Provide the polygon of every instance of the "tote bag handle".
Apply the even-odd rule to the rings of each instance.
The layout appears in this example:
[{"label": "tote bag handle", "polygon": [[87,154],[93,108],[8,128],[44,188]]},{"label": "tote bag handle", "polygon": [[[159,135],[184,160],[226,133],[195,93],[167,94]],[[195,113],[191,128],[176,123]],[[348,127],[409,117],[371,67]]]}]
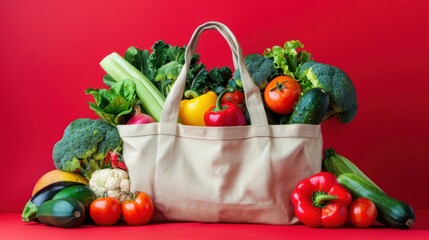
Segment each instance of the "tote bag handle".
[{"label": "tote bag handle", "polygon": [[252,125],[268,125],[268,123],[263,104],[259,88],[253,81],[245,65],[242,50],[237,40],[228,27],[221,23],[210,21],[212,22],[207,22],[199,26],[194,32],[187,46],[185,54],[185,63],[169,94],[166,99],[160,121],[166,123],[176,123],[178,118],[178,113],[180,104],[185,88],[187,74],[189,69],[192,56],[195,54],[200,35],[205,31],[211,29],[218,30],[228,43],[232,51],[232,55],[235,69],[239,69],[245,95],[245,99]]}]

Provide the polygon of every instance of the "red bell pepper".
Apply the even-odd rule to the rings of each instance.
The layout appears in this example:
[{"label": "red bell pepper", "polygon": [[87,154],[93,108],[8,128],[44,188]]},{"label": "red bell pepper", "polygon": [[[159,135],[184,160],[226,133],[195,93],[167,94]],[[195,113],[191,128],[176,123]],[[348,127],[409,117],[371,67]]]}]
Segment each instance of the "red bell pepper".
[{"label": "red bell pepper", "polygon": [[204,117],[205,125],[208,126],[239,126],[246,125],[246,120],[244,115],[242,111],[236,104],[232,102],[228,102],[222,103],[222,98],[226,93],[232,91],[229,89],[225,89],[217,98],[216,105],[212,107],[205,113]]},{"label": "red bell pepper", "polygon": [[313,227],[339,227],[345,224],[348,217],[348,207],[352,200],[352,196],[348,190],[338,183],[337,179],[332,173],[326,172],[320,172],[299,182],[292,193],[291,199],[295,209],[295,215],[303,224]]}]

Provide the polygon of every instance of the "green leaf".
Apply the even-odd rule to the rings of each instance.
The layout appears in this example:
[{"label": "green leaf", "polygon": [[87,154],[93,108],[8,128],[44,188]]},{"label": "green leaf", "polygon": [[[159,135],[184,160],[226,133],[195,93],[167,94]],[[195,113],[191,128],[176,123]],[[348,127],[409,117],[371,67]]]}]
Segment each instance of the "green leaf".
[{"label": "green leaf", "polygon": [[149,60],[150,54],[148,50],[141,50],[131,46],[126,51],[124,55],[124,59],[139,70],[144,75],[152,81],[155,75],[155,69],[152,68],[149,62]]},{"label": "green leaf", "polygon": [[184,63],[184,54],[186,49],[185,47],[173,46],[170,45],[168,49],[166,54],[168,55],[168,60],[171,61],[175,61],[180,63]]},{"label": "green leaf", "polygon": [[103,76],[103,81],[105,85],[109,87],[116,83],[116,81],[109,75],[107,74]]},{"label": "green leaf", "polygon": [[297,55],[298,54],[297,50],[298,48],[302,48],[305,46],[299,42],[301,41],[295,40],[291,40],[293,41],[287,41],[284,45],[285,53],[290,56],[293,57]]},{"label": "green leaf", "polygon": [[187,89],[191,89],[199,93],[200,94],[206,91],[207,90],[205,84],[206,78],[207,80],[208,73],[204,64],[200,63],[196,63],[196,64],[190,66],[187,77]]},{"label": "green leaf", "polygon": [[155,77],[155,81],[162,81],[168,79],[173,80],[175,81],[179,75],[183,66],[183,64],[182,64],[177,61],[172,61],[162,66],[158,69],[157,74]]},{"label": "green leaf", "polygon": [[168,62],[168,54],[167,54],[169,47],[170,46],[163,41],[161,40],[156,42],[155,42],[153,46],[152,47],[152,52],[149,57],[148,61],[151,66],[155,71]]},{"label": "green leaf", "polygon": [[123,98],[129,102],[131,102],[135,99],[136,95],[136,88],[135,83],[131,80],[126,79],[119,83],[112,85],[111,90],[115,91],[118,95],[122,96]]},{"label": "green leaf", "polygon": [[103,109],[105,111],[103,112],[109,113],[116,114],[121,112],[129,108],[131,104],[125,99],[122,96],[118,95]]},{"label": "green leaf", "polygon": [[291,77],[295,78],[295,76],[298,71],[300,66],[304,63],[312,60],[311,54],[306,51],[301,49],[305,46],[299,42],[301,41],[296,40],[286,41],[283,47],[277,46],[273,46],[271,49],[267,48],[264,52],[264,56],[273,59],[273,64],[275,69],[280,69],[283,75],[291,76]]},{"label": "green leaf", "polygon": [[106,114],[110,115],[110,117],[109,121],[113,121],[116,125],[123,123],[121,121],[126,114],[130,113],[133,109],[133,104],[128,102],[123,98],[120,96],[118,96],[107,106],[104,109],[104,114]]},{"label": "green leaf", "polygon": [[89,103],[90,107],[90,109],[94,111],[96,114],[98,116],[103,120],[107,122],[112,124],[115,123],[115,116],[113,114],[104,112],[104,110],[97,105],[93,103]]},{"label": "green leaf", "polygon": [[90,94],[93,96],[95,103],[89,103],[89,107],[102,119],[107,122],[113,125],[116,125],[125,123],[125,115],[126,115],[132,112],[134,104],[136,100],[136,94],[134,82],[130,80],[123,80],[123,81],[115,83],[110,90],[106,89],[94,89],[90,88],[85,91],[86,94]]},{"label": "green leaf", "polygon": [[112,98],[113,97],[109,94],[109,90],[105,89],[94,89],[90,88],[85,91],[86,94],[91,94],[94,98],[95,102],[99,107],[103,108],[108,105]]}]

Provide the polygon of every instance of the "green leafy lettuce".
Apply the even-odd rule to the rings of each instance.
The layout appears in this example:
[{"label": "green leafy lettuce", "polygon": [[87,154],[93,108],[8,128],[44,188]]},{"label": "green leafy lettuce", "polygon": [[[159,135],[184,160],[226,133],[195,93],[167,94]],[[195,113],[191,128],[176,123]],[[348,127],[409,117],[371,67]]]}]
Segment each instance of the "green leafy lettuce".
[{"label": "green leafy lettuce", "polygon": [[283,47],[279,46],[274,46],[271,48],[267,48],[264,52],[264,56],[273,59],[273,63],[275,68],[280,70],[285,75],[290,76],[294,78],[298,71],[300,66],[304,63],[312,60],[311,53],[308,52],[304,50],[303,51],[304,45],[299,42],[301,41],[296,40],[286,41]]},{"label": "green leafy lettuce", "polygon": [[135,85],[133,81],[129,80],[125,80],[113,84],[109,89],[95,89],[89,88],[84,92],[93,96],[95,103],[91,102],[89,104],[90,108],[102,119],[112,125],[124,124],[126,121],[125,117],[132,112],[136,99],[136,94]]}]

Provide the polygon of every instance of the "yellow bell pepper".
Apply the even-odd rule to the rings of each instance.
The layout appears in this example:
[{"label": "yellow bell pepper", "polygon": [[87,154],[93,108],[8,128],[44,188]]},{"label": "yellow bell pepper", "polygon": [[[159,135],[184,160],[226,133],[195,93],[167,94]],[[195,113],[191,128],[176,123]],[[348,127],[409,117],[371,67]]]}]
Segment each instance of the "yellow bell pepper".
[{"label": "yellow bell pepper", "polygon": [[196,92],[191,90],[191,92],[188,91],[185,95],[191,95],[195,97],[192,99],[185,99],[180,102],[179,114],[180,120],[181,118],[183,124],[187,125],[200,126],[205,126],[204,117],[205,114],[211,107],[216,105],[217,96],[215,92],[211,91],[199,96]]}]

